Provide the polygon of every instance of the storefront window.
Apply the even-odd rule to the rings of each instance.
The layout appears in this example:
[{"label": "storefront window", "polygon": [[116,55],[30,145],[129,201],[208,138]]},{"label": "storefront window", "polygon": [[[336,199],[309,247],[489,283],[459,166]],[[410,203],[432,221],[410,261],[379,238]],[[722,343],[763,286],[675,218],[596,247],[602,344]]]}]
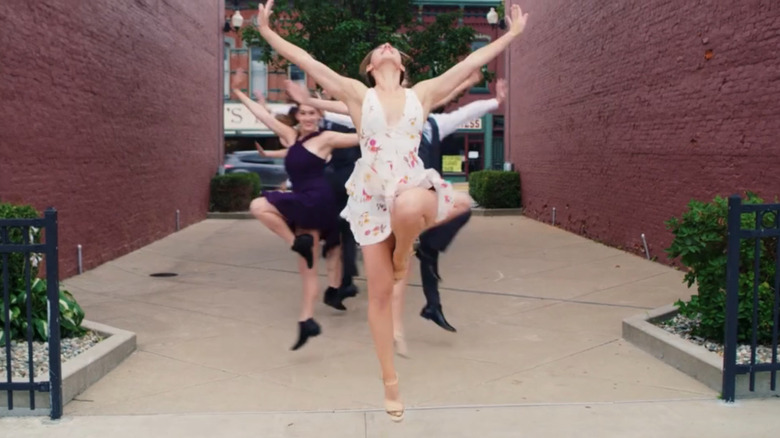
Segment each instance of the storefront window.
[{"label": "storefront window", "polygon": [[442,172],[446,174],[449,173],[464,173],[465,171],[464,165],[465,161],[465,135],[454,134],[443,139],[441,146],[442,160]]}]

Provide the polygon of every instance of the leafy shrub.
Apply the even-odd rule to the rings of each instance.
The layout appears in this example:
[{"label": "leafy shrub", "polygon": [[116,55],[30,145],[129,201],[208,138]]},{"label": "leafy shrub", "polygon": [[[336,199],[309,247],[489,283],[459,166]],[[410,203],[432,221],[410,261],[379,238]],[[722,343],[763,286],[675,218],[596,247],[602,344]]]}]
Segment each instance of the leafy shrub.
[{"label": "leafy shrub", "polygon": [[469,174],[469,192],[472,198],[481,206],[485,208],[517,208],[521,206],[520,191],[520,178],[519,173],[507,171],[488,170],[474,172]]},{"label": "leafy shrub", "polygon": [[[30,219],[40,217],[39,212],[31,206],[27,205],[16,205],[8,203],[0,203],[0,220],[5,219]],[[24,267],[25,255],[21,253],[13,253],[8,256],[9,262],[9,286],[12,291],[19,287],[23,287],[24,277]],[[33,228],[25,230],[20,227],[8,227],[8,239],[10,244],[36,243],[40,242],[40,230]],[[38,264],[34,262],[29,265],[31,279],[37,277],[38,273]],[[41,256],[36,254],[33,260],[39,260]],[[3,284],[0,281],[0,293]],[[3,273],[0,269],[0,277]],[[27,232],[27,236],[23,235]]]},{"label": "leafy shrub", "polygon": [[[47,284],[46,280],[35,278],[30,283],[31,297],[33,340],[38,341],[47,341],[48,327],[47,294]],[[81,326],[84,316],[84,312],[73,296],[67,291],[62,288],[59,292],[59,298],[61,338],[82,336],[87,331]],[[27,294],[25,284],[9,293],[10,311],[10,339],[15,340],[26,340],[28,326],[27,319]],[[0,312],[0,346],[5,345],[4,325],[5,321],[5,312]]]},{"label": "leafy shrub", "polygon": [[[693,334],[722,343],[724,337],[726,298],[727,244],[727,218],[728,208],[727,199],[718,196],[710,203],[692,200],[680,219],[674,217],[665,223],[675,236],[671,245],[666,251],[673,258],[679,257],[681,262],[689,269],[684,278],[690,288],[696,282],[699,292],[686,302],[681,300],[676,303],[681,314],[700,321]],[[761,248],[759,278],[755,278],[754,268],[755,260],[755,240],[743,239],[740,246],[738,329],[739,342],[750,342],[752,330],[753,294],[754,283],[758,283],[759,304],[757,333],[759,342],[771,341],[772,313],[774,298],[773,280],[775,273],[777,240],[763,239],[760,244]],[[755,228],[756,213],[742,214],[740,226],[744,229]],[[762,204],[762,200],[748,191],[744,204]]]},{"label": "leafy shrub", "polygon": [[212,178],[210,186],[211,211],[227,212],[236,211],[245,211],[249,209],[249,205],[252,199],[256,198],[260,192],[261,184],[259,176],[254,173],[232,173],[223,175],[217,175]]},{"label": "leafy shrub", "polygon": [[[25,277],[25,254],[13,253],[8,256],[8,267],[9,305],[8,312],[10,323],[10,340],[26,340],[28,326],[27,319],[27,277]],[[28,264],[32,313],[32,330],[34,340],[46,341],[48,332],[48,314],[47,310],[46,281],[38,278],[38,265],[41,259],[41,254],[30,254]],[[65,290],[59,290],[59,297],[61,336],[66,337],[82,335],[85,331],[81,326],[84,316],[84,312],[70,293]],[[7,219],[37,218],[41,216],[32,206],[0,203],[0,220]],[[40,230],[34,227],[27,228],[19,227],[7,227],[9,243],[19,244],[28,243],[40,243]],[[0,299],[0,346],[4,345],[7,337],[5,331],[6,308]],[[0,292],[4,281],[2,267],[0,266]]]}]

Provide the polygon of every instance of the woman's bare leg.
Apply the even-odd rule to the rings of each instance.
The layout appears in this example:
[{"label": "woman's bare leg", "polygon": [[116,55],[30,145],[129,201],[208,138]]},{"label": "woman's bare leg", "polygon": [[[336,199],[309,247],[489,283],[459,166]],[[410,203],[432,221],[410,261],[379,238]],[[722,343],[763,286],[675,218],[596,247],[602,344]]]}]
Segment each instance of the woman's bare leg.
[{"label": "woman's bare leg", "polygon": [[433,225],[436,217],[437,200],[435,192],[421,188],[413,188],[400,193],[394,200],[391,218],[391,228],[396,239],[392,258],[394,270],[394,281],[400,281],[405,278],[409,259],[413,251],[414,241],[423,230]]},{"label": "woman's bare leg", "polygon": [[[299,321],[304,321],[313,317],[315,305],[319,288],[319,280],[317,270],[317,256],[314,259],[312,268],[308,268],[307,263],[303,257],[298,257],[298,265],[299,271],[303,280],[303,297]],[[314,254],[318,254],[319,244],[319,235],[318,231],[312,230],[300,230],[297,234],[309,234],[313,236],[314,240],[314,245],[313,250]]]},{"label": "woman's bare leg", "polygon": [[437,208],[437,197],[434,191],[418,188],[414,188],[403,192],[395,199],[393,211],[391,218],[391,227],[396,238],[396,245],[393,253],[394,273],[394,278],[397,282],[406,277],[406,272],[408,268],[408,262],[413,250],[414,241],[424,230],[444,223],[466,212],[471,208],[472,202],[471,198],[467,193],[455,192],[453,205],[448,214],[443,220],[436,222]]},{"label": "woman's bare leg", "polygon": [[[368,318],[376,352],[380,365],[382,378],[385,383],[385,400],[399,402],[400,396],[397,381],[397,375],[394,365],[392,300],[393,278],[392,249],[395,241],[392,236],[384,241],[377,244],[363,246],[362,250],[368,286]],[[400,412],[393,411],[388,413],[397,417],[403,413],[402,408]]]},{"label": "woman's bare leg", "polygon": [[392,307],[393,319],[393,325],[395,349],[398,354],[403,357],[408,357],[408,350],[404,335],[403,316],[403,309],[405,294],[409,278],[410,269],[407,269],[404,281],[396,282],[393,287]]},{"label": "woman's bare leg", "polygon": [[343,271],[342,264],[341,246],[335,246],[326,255],[327,270],[328,276],[328,286],[337,289],[340,287]]},{"label": "woman's bare leg", "polygon": [[288,225],[285,219],[277,209],[264,197],[260,197],[253,200],[250,205],[250,210],[252,214],[270,230],[283,239],[287,244],[292,245],[295,239],[295,235]]},{"label": "woman's bare leg", "polygon": [[[291,349],[296,350],[302,347],[310,337],[318,336],[321,331],[319,324],[313,319],[314,309],[317,297],[319,287],[319,283],[317,273],[317,258],[313,259],[312,267],[309,269],[307,260],[301,256],[298,260],[299,271],[302,278],[303,288],[301,310],[298,323],[299,327],[299,334],[296,342]],[[313,250],[317,254],[319,243],[319,236],[317,231],[307,230],[299,230],[299,234],[309,234],[314,237]]]}]

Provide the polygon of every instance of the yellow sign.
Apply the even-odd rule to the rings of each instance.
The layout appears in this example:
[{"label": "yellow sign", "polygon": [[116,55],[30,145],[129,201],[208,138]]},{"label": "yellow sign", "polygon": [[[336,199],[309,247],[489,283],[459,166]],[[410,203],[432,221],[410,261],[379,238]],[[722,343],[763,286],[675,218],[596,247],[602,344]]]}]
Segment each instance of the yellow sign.
[{"label": "yellow sign", "polygon": [[446,155],[442,157],[442,171],[450,173],[458,173],[462,172],[462,167],[463,157],[459,155]]}]

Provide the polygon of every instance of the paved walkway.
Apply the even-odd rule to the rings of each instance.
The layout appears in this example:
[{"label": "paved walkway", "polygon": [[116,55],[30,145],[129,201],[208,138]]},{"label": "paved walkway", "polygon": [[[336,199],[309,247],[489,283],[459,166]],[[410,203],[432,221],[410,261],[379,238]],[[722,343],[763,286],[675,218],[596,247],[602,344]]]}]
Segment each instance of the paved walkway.
[{"label": "paved walkway", "polygon": [[[413,278],[405,311],[411,359],[397,359],[408,419],[401,424],[392,424],[382,410],[382,387],[366,321],[366,293],[345,302],[350,310],[342,314],[321,304],[316,311],[324,333],[297,352],[288,351],[295,338],[300,286],[292,253],[257,222],[249,220],[207,220],[117,260],[64,282],[84,307],[89,319],[138,333],[138,350],[128,360],[65,407],[65,419],[55,424],[43,419],[2,419],[0,429],[14,437],[53,436],[146,436],[195,436],[474,437],[539,437],[774,436],[780,424],[780,400],[750,400],[728,406],[718,401],[715,392],[621,340],[621,319],[690,295],[680,272],[522,217],[476,217],[442,260],[442,295],[445,312],[459,333],[448,333],[416,315],[424,302],[417,277]],[[154,272],[175,272],[176,278],[149,278]]]}]

